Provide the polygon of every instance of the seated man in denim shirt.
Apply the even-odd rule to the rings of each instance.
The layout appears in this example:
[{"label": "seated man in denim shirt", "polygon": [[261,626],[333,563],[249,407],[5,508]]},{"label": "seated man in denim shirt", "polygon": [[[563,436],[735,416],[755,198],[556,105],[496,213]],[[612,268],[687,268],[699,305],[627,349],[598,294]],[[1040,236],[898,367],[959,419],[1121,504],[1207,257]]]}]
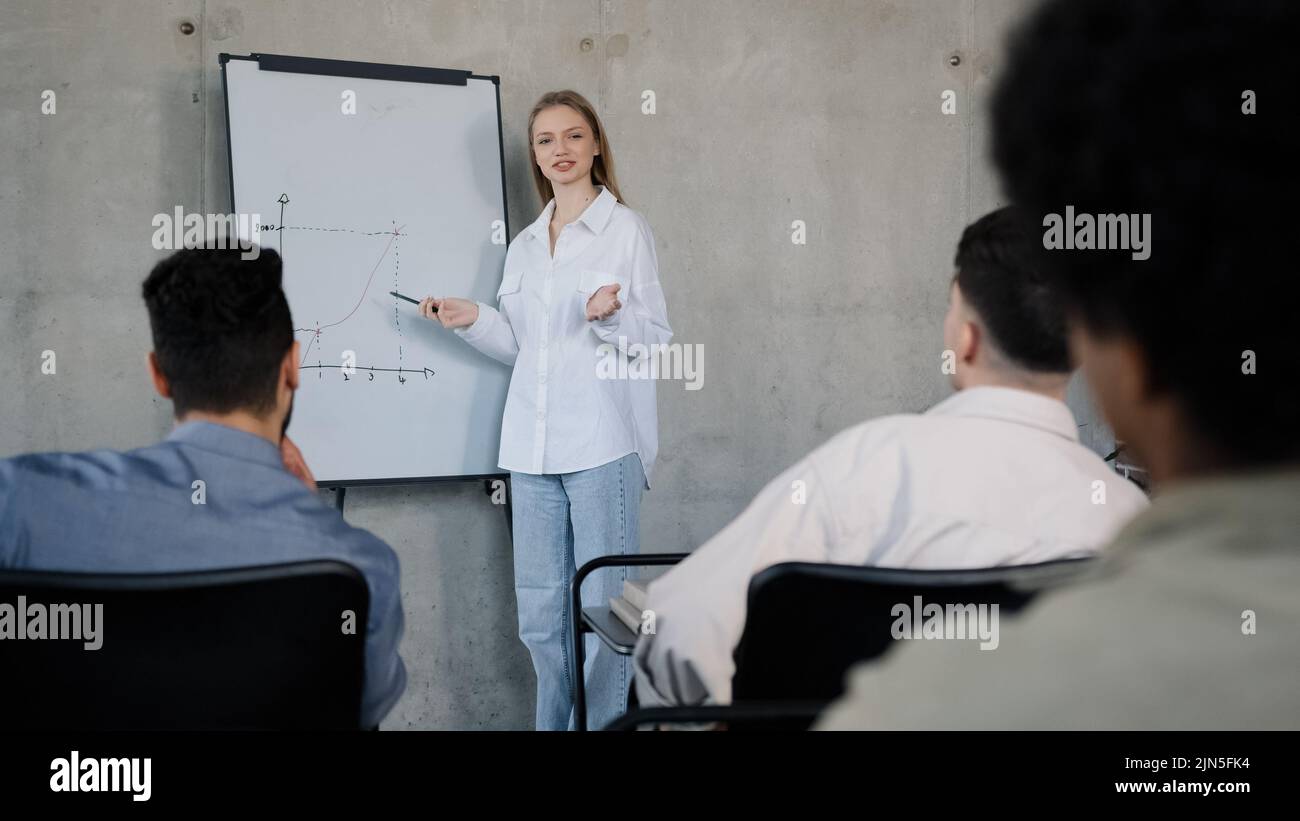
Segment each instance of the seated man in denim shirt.
[{"label": "seated man in denim shirt", "polygon": [[181,250],[156,266],[142,286],[155,344],[147,362],[157,393],[173,401],[177,426],[163,442],[137,450],[31,454],[0,460],[0,567],[88,573],[192,571],[332,558],[355,566],[366,578],[370,593],[362,722],[375,727],[402,694],[407,676],[397,650],[403,627],[398,560],[392,549],[370,532],[353,527],[315,494],[315,483],[294,444],[285,437],[299,376],[299,348],[281,281],[281,261],[276,252],[263,248],[256,259],[243,259],[237,248]]}]

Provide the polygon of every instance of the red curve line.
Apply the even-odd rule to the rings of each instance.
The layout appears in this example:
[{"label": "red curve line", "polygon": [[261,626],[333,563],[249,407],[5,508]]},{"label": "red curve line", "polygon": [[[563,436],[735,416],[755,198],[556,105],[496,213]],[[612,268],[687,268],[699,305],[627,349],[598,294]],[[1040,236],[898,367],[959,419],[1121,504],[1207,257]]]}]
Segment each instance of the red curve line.
[{"label": "red curve line", "polygon": [[340,324],[350,318],[360,306],[364,300],[374,276],[401,230],[406,226],[401,226],[394,231],[381,256],[372,269],[367,281],[365,288],[357,303],[354,307],[344,318],[333,323],[318,327],[317,331]]},{"label": "red curve line", "polygon": [[[355,306],[346,316],[339,320],[313,329],[302,329],[313,331],[313,340],[318,337],[321,330],[341,324],[351,317],[363,302],[375,274],[385,258],[393,243],[405,226],[403,225],[394,230],[380,257],[376,262],[369,276],[365,287]],[[308,352],[312,344],[309,342]],[[306,354],[302,362],[306,361]]]}]

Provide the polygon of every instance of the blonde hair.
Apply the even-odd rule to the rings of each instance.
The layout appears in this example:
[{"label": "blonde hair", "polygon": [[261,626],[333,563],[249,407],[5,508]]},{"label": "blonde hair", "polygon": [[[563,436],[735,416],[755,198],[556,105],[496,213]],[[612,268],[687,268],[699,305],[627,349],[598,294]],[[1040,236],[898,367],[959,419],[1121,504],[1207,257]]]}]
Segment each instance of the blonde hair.
[{"label": "blonde hair", "polygon": [[616,181],[613,154],[604,129],[593,107],[581,94],[571,90],[546,92],[535,104],[528,119],[528,141],[534,182],[543,207],[554,197],[553,187],[536,162],[533,144],[533,127],[536,118],[541,111],[554,106],[568,106],[583,116],[591,130],[599,153],[594,156],[591,172],[593,184],[605,186],[620,202],[626,203]]}]

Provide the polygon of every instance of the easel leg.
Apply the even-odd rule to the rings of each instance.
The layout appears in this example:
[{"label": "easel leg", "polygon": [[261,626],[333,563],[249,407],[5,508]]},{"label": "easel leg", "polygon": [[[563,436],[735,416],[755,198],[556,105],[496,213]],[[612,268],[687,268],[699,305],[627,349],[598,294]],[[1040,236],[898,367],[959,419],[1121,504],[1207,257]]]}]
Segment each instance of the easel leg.
[{"label": "easel leg", "polygon": [[503,483],[505,492],[504,508],[507,521],[507,531],[513,547],[513,525],[512,502],[512,495],[509,478],[493,478],[485,480],[485,492],[492,497],[495,505],[495,494],[497,489],[493,486],[499,481]]}]

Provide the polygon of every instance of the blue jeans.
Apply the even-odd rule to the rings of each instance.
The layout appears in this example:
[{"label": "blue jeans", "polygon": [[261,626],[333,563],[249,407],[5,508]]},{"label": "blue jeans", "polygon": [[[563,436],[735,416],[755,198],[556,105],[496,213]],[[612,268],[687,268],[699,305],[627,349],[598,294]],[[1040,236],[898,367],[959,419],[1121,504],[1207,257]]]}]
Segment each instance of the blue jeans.
[{"label": "blue jeans", "polygon": [[[600,555],[639,553],[639,505],[645,478],[639,457],[634,453],[591,469],[562,474],[511,473],[515,577],[520,637],[530,652],[537,677],[536,729],[559,730],[574,728],[573,693],[574,670],[569,635],[575,614],[570,611],[569,586],[577,567]],[[584,679],[589,728],[600,728],[625,711],[630,674],[628,657],[613,652],[590,633],[586,634]],[[621,596],[627,568],[603,568],[588,576],[582,587],[582,607],[608,606],[609,597]]]}]

